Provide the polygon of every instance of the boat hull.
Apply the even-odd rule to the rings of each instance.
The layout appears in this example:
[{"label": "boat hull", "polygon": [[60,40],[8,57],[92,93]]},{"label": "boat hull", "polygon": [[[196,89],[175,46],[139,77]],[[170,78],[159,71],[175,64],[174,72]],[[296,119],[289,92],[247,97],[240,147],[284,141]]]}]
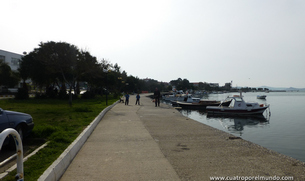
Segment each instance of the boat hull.
[{"label": "boat hull", "polygon": [[209,115],[210,114],[222,114],[239,115],[248,115],[263,114],[263,113],[268,107],[269,106],[256,108],[250,109],[235,109],[227,107],[215,107],[211,106],[210,108],[209,105],[206,109]]},{"label": "boat hull", "polygon": [[257,99],[266,99],[266,95],[259,95],[258,94]]},{"label": "boat hull", "polygon": [[181,102],[177,101],[176,104],[176,106],[178,106],[182,108],[183,109],[193,109],[198,110],[199,108],[199,110],[203,109],[205,110],[207,106],[214,106],[216,107],[220,105],[220,104],[224,106],[228,106],[229,105],[231,101],[221,102],[222,101],[208,100],[201,100],[200,102],[190,103],[185,102]]},{"label": "boat hull", "polygon": [[206,109],[207,106],[217,106],[221,103],[220,102],[214,103],[191,103],[177,102],[177,105],[182,108],[185,109]]}]

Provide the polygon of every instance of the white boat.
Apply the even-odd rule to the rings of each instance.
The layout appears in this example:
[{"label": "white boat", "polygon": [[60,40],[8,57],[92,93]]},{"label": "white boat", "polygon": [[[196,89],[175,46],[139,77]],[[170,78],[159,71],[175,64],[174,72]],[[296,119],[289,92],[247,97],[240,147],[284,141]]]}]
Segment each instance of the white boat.
[{"label": "white boat", "polygon": [[257,95],[257,99],[266,99],[266,95]]},{"label": "white boat", "polygon": [[173,93],[175,94],[166,95],[162,96],[163,100],[168,101],[182,101],[191,103],[192,102],[199,102],[200,100],[200,98],[196,98],[191,95],[193,94],[179,94]]},{"label": "white boat", "polygon": [[171,101],[172,105],[174,106],[178,106],[181,104],[179,103],[184,103],[191,104],[198,103],[201,99],[199,98],[195,98],[191,96],[193,95],[189,94],[186,94],[185,96],[181,98],[179,97],[178,99]]},{"label": "white boat", "polygon": [[191,95],[192,94],[188,94],[184,97],[183,102],[190,103],[196,103],[197,101],[197,104],[200,100],[200,98],[196,98]]},{"label": "white boat", "polygon": [[262,114],[268,107],[269,109],[269,105],[255,103],[245,102],[241,96],[232,96],[234,97],[229,97],[225,100],[230,99],[231,99],[231,102],[229,106],[221,106],[223,105],[217,106],[207,106],[206,109],[209,115],[210,114],[229,114],[240,115]]},{"label": "white boat", "polygon": [[169,94],[171,95],[166,95],[162,96],[163,100],[168,101],[183,101],[184,99],[187,95],[188,94]]}]

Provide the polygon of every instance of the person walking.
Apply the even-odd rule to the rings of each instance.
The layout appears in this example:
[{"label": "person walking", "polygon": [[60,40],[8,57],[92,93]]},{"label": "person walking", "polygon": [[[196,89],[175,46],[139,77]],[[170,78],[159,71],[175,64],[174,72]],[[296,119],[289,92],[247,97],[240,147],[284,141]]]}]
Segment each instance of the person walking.
[{"label": "person walking", "polygon": [[137,105],[137,102],[139,106],[140,104],[140,95],[138,93],[136,97],[136,101],[135,105]]},{"label": "person walking", "polygon": [[126,93],[125,98],[125,105],[128,105],[129,103],[129,97],[130,97],[128,93]]},{"label": "person walking", "polygon": [[154,92],[155,103],[155,107],[160,106],[160,95],[161,97],[160,92],[157,87]]}]

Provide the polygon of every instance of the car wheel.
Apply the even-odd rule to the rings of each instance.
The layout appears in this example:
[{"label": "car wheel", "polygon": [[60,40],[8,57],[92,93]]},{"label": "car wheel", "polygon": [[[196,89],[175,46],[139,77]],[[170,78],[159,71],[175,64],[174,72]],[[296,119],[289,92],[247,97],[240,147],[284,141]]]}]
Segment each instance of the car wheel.
[{"label": "car wheel", "polygon": [[[12,150],[16,149],[15,141],[12,135],[9,136],[9,141],[7,147],[8,145],[8,148]],[[15,129],[18,133],[20,136],[21,141],[23,141],[23,136],[24,138],[22,126],[18,125]]]},{"label": "car wheel", "polygon": [[21,125],[17,126],[16,130],[20,136],[21,141],[23,141],[23,130],[21,126],[19,126]]}]

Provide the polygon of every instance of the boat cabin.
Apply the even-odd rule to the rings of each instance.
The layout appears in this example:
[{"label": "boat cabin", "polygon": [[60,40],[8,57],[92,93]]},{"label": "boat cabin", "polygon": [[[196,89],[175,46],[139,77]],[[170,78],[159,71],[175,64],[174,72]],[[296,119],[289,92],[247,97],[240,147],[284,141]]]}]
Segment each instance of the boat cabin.
[{"label": "boat cabin", "polygon": [[187,94],[187,95],[184,99],[183,101],[189,103],[194,103],[194,102],[198,103],[200,100],[200,98],[196,98],[192,97],[192,95],[191,94]]},{"label": "boat cabin", "polygon": [[232,108],[238,109],[242,108],[246,108],[249,109],[259,107],[261,106],[257,103],[248,103],[248,102],[246,103],[243,99],[242,97],[231,97],[232,100],[231,101],[230,105],[227,107]]},{"label": "boat cabin", "polygon": [[218,106],[207,106],[206,108],[208,112],[208,113],[217,114],[238,114],[236,115],[242,114],[240,115],[249,114],[262,114],[269,106],[270,105],[259,104],[257,103],[245,102],[242,97],[236,96],[232,96],[234,97],[229,97],[225,100],[226,102],[230,100],[231,100],[230,104],[227,106],[221,105],[217,107]]}]

